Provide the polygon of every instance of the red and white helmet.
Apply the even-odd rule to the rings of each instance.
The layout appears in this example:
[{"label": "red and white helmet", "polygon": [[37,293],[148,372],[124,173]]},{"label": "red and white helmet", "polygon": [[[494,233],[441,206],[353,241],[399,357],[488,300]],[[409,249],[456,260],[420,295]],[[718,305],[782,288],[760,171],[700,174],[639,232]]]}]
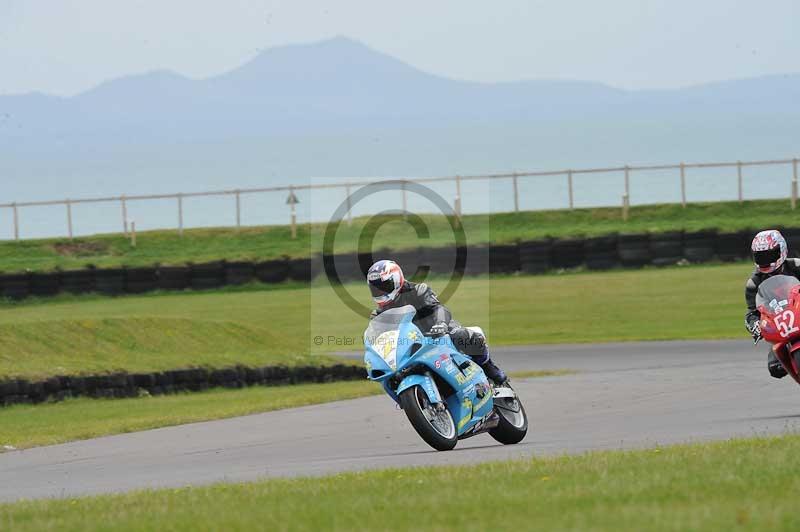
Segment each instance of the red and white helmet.
[{"label": "red and white helmet", "polygon": [[369,285],[373,299],[379,307],[383,307],[394,301],[397,297],[405,281],[403,273],[399,265],[393,261],[389,260],[381,260],[374,263],[367,272],[367,281]]},{"label": "red and white helmet", "polygon": [[773,273],[781,267],[787,258],[788,252],[787,242],[778,230],[766,230],[760,232],[754,237],[751,247],[754,261],[758,269],[762,273]]}]

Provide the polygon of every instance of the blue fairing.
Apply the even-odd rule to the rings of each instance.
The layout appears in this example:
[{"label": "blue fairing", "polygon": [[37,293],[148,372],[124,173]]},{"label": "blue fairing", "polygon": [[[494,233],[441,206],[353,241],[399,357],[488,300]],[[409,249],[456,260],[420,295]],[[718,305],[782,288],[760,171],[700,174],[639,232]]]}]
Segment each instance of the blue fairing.
[{"label": "blue fairing", "polygon": [[394,392],[395,395],[399,396],[403,391],[416,385],[421,387],[425,392],[428,398],[431,403],[439,403],[443,401],[434,380],[431,376],[427,375],[412,374],[404,378]]},{"label": "blue fairing", "polygon": [[415,314],[414,308],[409,306],[387,311],[372,320],[365,334],[365,362],[370,379],[380,382],[389,396],[397,402],[400,392],[414,386],[420,386],[432,403],[444,402],[454,419],[459,437],[479,427],[493,411],[492,389],[481,368],[456,349],[448,336],[437,338],[425,337],[412,321]]}]

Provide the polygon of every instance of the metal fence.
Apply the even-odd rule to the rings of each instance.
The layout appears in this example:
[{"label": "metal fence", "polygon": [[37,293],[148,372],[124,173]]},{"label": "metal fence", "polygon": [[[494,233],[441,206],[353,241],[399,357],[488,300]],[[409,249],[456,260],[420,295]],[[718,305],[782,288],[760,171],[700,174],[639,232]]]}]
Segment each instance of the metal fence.
[{"label": "metal fence", "polygon": [[[566,208],[575,209],[575,195],[573,177],[577,175],[619,173],[623,184],[620,197],[623,218],[627,219],[630,202],[630,183],[634,173],[671,170],[676,171],[676,178],[680,180],[681,204],[685,207],[687,203],[686,181],[688,170],[736,168],[738,188],[737,195],[739,202],[744,201],[743,184],[743,172],[746,167],[786,166],[791,168],[791,178],[787,195],[790,199],[792,209],[796,209],[798,194],[798,158],[787,159],[725,162],[685,163],[658,165],[628,166],[487,174],[481,175],[461,175],[438,177],[410,178],[406,181],[418,183],[452,182],[454,186],[453,208],[457,214],[461,214],[461,184],[466,181],[509,181],[513,194],[513,211],[520,211],[519,181],[527,178],[548,177],[565,179],[568,192]],[[375,182],[375,180],[349,180],[351,181],[323,184],[304,184],[254,188],[232,189],[185,193],[111,196],[77,199],[17,202],[0,204],[0,209],[11,210],[14,240],[20,240],[20,211],[26,207],[64,206],[66,218],[66,234],[71,240],[74,236],[72,206],[80,204],[119,203],[121,231],[127,236],[132,230],[128,216],[128,203],[152,200],[175,200],[177,232],[182,236],[184,228],[184,199],[202,197],[234,197],[236,228],[241,227],[242,214],[241,197],[245,195],[278,193],[287,195],[288,212],[294,237],[296,224],[295,205],[297,201],[296,191],[316,189],[343,189],[348,199],[352,189]],[[403,189],[402,198],[402,208],[406,211],[407,193]]]}]

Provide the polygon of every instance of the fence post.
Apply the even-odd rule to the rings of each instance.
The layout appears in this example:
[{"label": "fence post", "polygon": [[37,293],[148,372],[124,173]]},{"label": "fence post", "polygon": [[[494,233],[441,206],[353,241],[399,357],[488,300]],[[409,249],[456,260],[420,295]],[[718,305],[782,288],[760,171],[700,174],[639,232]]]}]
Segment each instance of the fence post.
[{"label": "fence post", "polygon": [[737,161],[737,168],[738,190],[738,199],[741,204],[743,201],[743,190],[742,169],[742,165],[741,161]]},{"label": "fence post", "polygon": [[623,221],[628,221],[629,217],[629,209],[630,205],[629,198],[628,194],[624,194],[622,198],[622,213]]},{"label": "fence post", "polygon": [[687,204],[686,199],[686,192],[685,169],[685,165],[682,161],[680,164],[680,171],[681,193],[681,198],[682,208],[686,208]]},{"label": "fence post", "polygon": [[[290,205],[291,238],[295,240],[297,236],[296,219],[296,207],[297,199],[295,195],[293,190],[293,186],[290,186],[290,193],[287,201]],[[348,205],[349,203],[349,193],[348,195]]]},{"label": "fence post", "polygon": [[126,200],[124,194],[120,198],[121,205],[121,209],[123,225],[123,230],[124,236],[128,237],[128,222],[127,209]]},{"label": "fence post", "polygon": [[236,210],[236,225],[238,231],[241,226],[241,215],[240,194],[240,190],[237,189],[235,192]]},{"label": "fence post", "polygon": [[135,248],[137,244],[136,239],[136,225],[135,220],[132,220],[130,226],[131,224],[131,246]]},{"label": "fence post", "polygon": [[73,228],[72,217],[71,202],[68,198],[65,203],[66,205],[67,216],[68,234],[70,240],[73,240]]},{"label": "fence post", "polygon": [[627,221],[629,217],[630,199],[630,169],[627,164],[624,168],[624,193],[622,199],[622,211],[623,221]]},{"label": "fence post", "polygon": [[14,235],[15,241],[19,241],[19,229],[18,210],[16,202],[12,203],[13,217]]},{"label": "fence post", "polygon": [[791,207],[794,210],[796,207],[798,195],[798,159],[794,158],[792,162],[793,166],[792,192]]},{"label": "fence post", "polygon": [[569,207],[570,211],[574,209],[574,203],[573,180],[573,171],[569,170],[567,174],[568,180]]},{"label": "fence post", "polygon": [[184,223],[183,218],[183,194],[179,193],[176,197],[177,197],[178,209],[178,232],[180,237],[184,236],[183,235],[183,227]]},{"label": "fence post", "polygon": [[518,179],[516,171],[513,175],[513,181],[514,203],[514,212],[519,212],[518,186]]},{"label": "fence post", "polygon": [[630,198],[630,169],[628,165],[626,165],[624,169],[625,191],[624,193],[626,197]]},{"label": "fence post", "polygon": [[461,179],[458,174],[455,179],[456,181],[456,196],[454,200],[454,210],[458,218],[462,217],[461,216]]}]

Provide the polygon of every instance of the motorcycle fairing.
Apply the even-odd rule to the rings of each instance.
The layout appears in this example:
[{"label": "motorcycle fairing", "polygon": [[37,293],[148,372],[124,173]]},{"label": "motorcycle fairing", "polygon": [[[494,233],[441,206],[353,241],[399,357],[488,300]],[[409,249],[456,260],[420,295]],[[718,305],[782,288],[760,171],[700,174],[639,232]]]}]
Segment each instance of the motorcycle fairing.
[{"label": "motorcycle fairing", "polygon": [[[455,422],[459,439],[491,429],[491,415],[493,411],[492,388],[482,369],[467,357],[458,351],[448,336],[436,338],[425,337],[413,323],[414,311],[411,306],[406,312],[399,308],[397,314],[402,316],[397,323],[397,333],[388,348],[383,334],[371,339],[365,332],[365,361],[370,379],[381,382],[386,392],[394,401],[399,403],[399,393],[413,385],[420,385],[432,403],[442,402],[441,393],[446,393],[436,381],[444,381],[454,392],[443,399]],[[410,373],[403,377],[395,389],[390,382],[392,375]],[[384,342],[378,342],[377,338],[383,338]],[[397,366],[392,367],[392,359]]]}]

